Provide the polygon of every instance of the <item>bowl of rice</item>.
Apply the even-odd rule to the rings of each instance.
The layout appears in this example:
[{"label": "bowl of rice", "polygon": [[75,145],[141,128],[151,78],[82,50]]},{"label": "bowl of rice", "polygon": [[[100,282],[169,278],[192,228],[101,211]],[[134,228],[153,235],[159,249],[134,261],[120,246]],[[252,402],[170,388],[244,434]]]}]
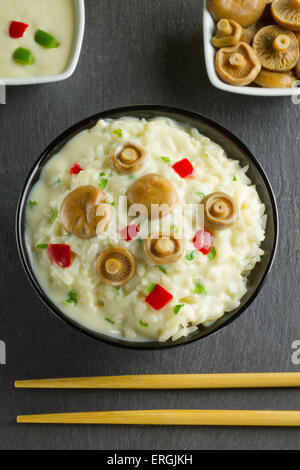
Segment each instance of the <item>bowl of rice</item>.
[{"label": "bowl of rice", "polygon": [[[226,326],[244,312],[261,289],[271,268],[277,247],[278,219],[275,199],[265,171],[241,141],[219,125],[196,113],[164,106],[133,106],[102,112],[84,120],[66,131],[47,147],[33,167],[24,185],[17,208],[16,223],[17,244],[24,269],[40,298],[57,317],[89,336],[110,344],[140,349],[166,348],[189,343],[208,336]],[[154,205],[162,211],[155,217],[152,212]]]}]

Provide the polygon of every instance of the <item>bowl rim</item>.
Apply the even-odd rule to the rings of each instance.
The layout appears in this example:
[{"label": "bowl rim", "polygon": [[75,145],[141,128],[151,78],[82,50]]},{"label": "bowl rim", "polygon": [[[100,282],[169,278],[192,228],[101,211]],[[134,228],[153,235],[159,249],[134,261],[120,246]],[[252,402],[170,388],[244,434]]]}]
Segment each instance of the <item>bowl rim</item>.
[{"label": "bowl rim", "polygon": [[[84,335],[107,344],[133,350],[162,350],[191,344],[214,334],[238,318],[250,305],[255,299],[264,285],[272,267],[276,254],[278,242],[279,219],[277,205],[272,187],[264,170],[258,161],[243,142],[220,124],[198,113],[186,109],[163,105],[133,105],[101,111],[78,122],[64,131],[50,143],[35,162],[28,174],[18,200],[15,221],[15,227],[17,247],[23,268],[31,284],[41,300],[56,317]],[[261,176],[270,198],[273,219],[274,233],[274,240],[268,263],[265,268],[261,280],[253,293],[245,303],[237,308],[237,312],[221,324],[210,330],[209,326],[199,337],[188,339],[189,335],[173,342],[168,341],[164,343],[156,341],[137,342],[115,337],[111,337],[86,328],[63,313],[50,299],[42,289],[31,265],[26,258],[26,245],[23,239],[22,226],[22,216],[26,207],[25,203],[28,195],[28,191],[31,181],[43,162],[54,149],[62,143],[65,139],[69,140],[75,135],[85,129],[92,128],[99,119],[112,119],[121,118],[122,114],[135,117],[133,113],[148,113],[157,113],[156,117],[160,116],[164,117],[164,113],[175,114],[180,121],[186,118],[201,121],[225,135],[227,139],[245,153]]]},{"label": "bowl rim", "polygon": [[17,78],[13,78],[0,77],[0,84],[6,86],[21,86],[41,84],[48,83],[52,83],[64,80],[70,77],[74,72],[78,64],[83,42],[85,26],[85,5],[84,0],[73,0],[75,12],[75,21],[74,32],[71,51],[66,67],[61,73],[53,75],[48,75],[39,77]]},{"label": "bowl rim", "polygon": [[[284,88],[271,88],[255,87],[250,85],[246,86],[233,86],[222,81],[218,76],[215,70],[215,49],[211,43],[210,22],[216,23],[215,22],[207,6],[209,0],[204,0],[203,5],[203,43],[206,69],[209,80],[214,87],[220,90],[228,92],[247,96],[270,97],[281,97],[286,96],[291,97],[300,95],[300,87]],[[299,79],[297,83],[300,83]],[[213,64],[212,61],[212,56],[213,58]]]}]

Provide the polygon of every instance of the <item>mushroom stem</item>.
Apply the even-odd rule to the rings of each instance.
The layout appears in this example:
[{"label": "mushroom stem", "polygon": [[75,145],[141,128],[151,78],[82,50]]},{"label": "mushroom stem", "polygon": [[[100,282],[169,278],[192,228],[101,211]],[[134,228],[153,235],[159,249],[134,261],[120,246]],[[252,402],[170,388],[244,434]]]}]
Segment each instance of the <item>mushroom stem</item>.
[{"label": "mushroom stem", "polygon": [[157,252],[158,253],[165,256],[170,254],[174,252],[174,241],[171,239],[161,238],[157,240],[155,244],[155,249]]},{"label": "mushroom stem", "polygon": [[229,36],[233,34],[233,29],[230,23],[227,19],[221,19],[217,24],[218,33],[225,36]]},{"label": "mushroom stem", "polygon": [[300,8],[300,0],[292,0],[292,6],[295,8]]},{"label": "mushroom stem", "polygon": [[289,37],[288,36],[284,34],[279,34],[274,40],[272,44],[273,48],[274,49],[279,52],[283,52],[289,49],[290,43],[291,42]]},{"label": "mushroom stem", "polygon": [[123,150],[120,156],[125,163],[130,164],[134,162],[138,159],[138,155],[135,149],[128,147]]},{"label": "mushroom stem", "polygon": [[229,61],[232,67],[237,68],[242,68],[245,62],[245,60],[241,53],[233,53],[229,59]]},{"label": "mushroom stem", "polygon": [[224,201],[217,201],[212,205],[211,210],[212,212],[215,216],[222,217],[226,216],[228,212],[228,208]]},{"label": "mushroom stem", "polygon": [[105,263],[105,267],[106,271],[110,274],[115,274],[119,272],[121,267],[121,265],[120,261],[115,258],[109,258]]}]

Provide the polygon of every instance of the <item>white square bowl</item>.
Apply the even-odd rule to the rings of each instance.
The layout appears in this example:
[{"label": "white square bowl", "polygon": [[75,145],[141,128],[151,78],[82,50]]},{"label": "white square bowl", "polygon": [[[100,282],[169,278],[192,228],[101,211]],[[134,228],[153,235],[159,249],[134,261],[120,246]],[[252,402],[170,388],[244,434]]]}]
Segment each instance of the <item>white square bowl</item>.
[{"label": "white square bowl", "polygon": [[215,60],[216,50],[211,43],[211,39],[213,36],[215,29],[215,23],[213,18],[207,8],[207,0],[204,0],[203,23],[204,45],[204,50],[206,67],[209,79],[213,86],[224,91],[239,94],[255,96],[264,96],[268,97],[281,96],[294,96],[300,94],[300,88],[295,87],[291,88],[266,88],[250,86],[243,86],[245,87],[229,85],[219,79],[215,69]]},{"label": "white square bowl", "polygon": [[83,39],[85,26],[85,7],[84,0],[74,0],[75,18],[74,34],[73,41],[71,51],[68,63],[65,69],[62,73],[55,75],[44,76],[40,77],[18,78],[5,78],[0,77],[0,83],[7,86],[12,85],[27,85],[40,84],[60,81],[69,78],[74,72],[78,63],[79,58],[82,46]]}]

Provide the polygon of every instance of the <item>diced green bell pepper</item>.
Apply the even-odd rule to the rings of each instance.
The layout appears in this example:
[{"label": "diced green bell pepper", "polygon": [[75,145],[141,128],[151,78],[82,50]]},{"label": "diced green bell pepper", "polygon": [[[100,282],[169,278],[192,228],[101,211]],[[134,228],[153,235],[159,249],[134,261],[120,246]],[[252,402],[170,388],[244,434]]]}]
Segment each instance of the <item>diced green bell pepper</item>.
[{"label": "diced green bell pepper", "polygon": [[57,48],[60,44],[52,35],[40,29],[38,29],[35,34],[34,38],[37,43],[42,46],[49,49],[52,48]]},{"label": "diced green bell pepper", "polygon": [[35,60],[35,58],[31,51],[28,49],[24,49],[26,48],[18,47],[14,52],[12,57],[16,62],[27,65],[31,65],[34,64]]}]

